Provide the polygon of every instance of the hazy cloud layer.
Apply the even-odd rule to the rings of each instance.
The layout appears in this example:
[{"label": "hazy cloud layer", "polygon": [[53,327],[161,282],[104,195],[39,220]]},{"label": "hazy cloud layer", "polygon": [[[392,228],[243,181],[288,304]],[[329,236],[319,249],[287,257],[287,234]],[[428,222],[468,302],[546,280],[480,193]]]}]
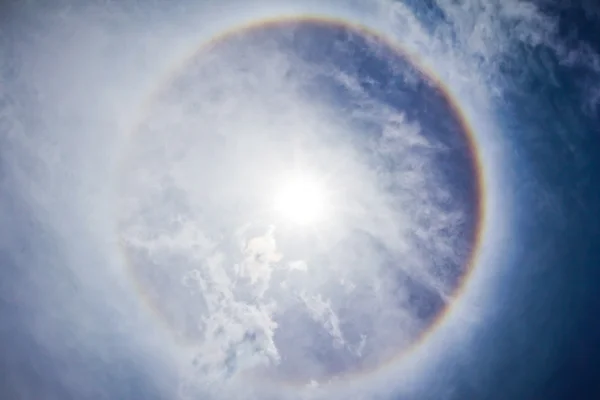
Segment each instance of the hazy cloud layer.
[{"label": "hazy cloud layer", "polygon": [[[374,368],[400,349],[407,349],[430,322],[422,305],[415,306],[414,293],[423,293],[434,308],[452,301],[456,271],[439,267],[464,260],[464,238],[455,236],[472,211],[459,201],[437,161],[450,150],[449,144],[427,133],[430,121],[421,121],[375,97],[355,70],[341,70],[338,64],[311,64],[281,41],[235,38],[197,57],[189,57],[210,32],[218,32],[257,13],[287,9],[283,2],[267,2],[253,11],[240,4],[170,6],[166,4],[103,4],[42,6],[33,2],[8,8],[16,21],[2,28],[0,88],[0,190],[5,200],[0,208],[0,247],[15,266],[18,285],[39,296],[25,301],[37,310],[31,335],[53,358],[67,360],[70,346],[108,360],[116,337],[125,338],[132,360],[152,355],[151,372],[175,375],[180,397],[264,398],[271,392],[263,382],[296,381],[302,386],[289,397],[330,396],[321,386],[349,371]],[[600,57],[591,45],[560,33],[557,18],[532,2],[495,0],[446,1],[428,8],[420,4],[375,0],[292,4],[299,14],[320,13],[353,16],[394,38],[423,60],[452,89],[463,106],[491,127],[481,142],[492,148],[510,140],[497,125],[506,99],[527,94],[522,83],[539,74],[558,87],[560,68],[584,71],[589,80],[577,90],[578,108],[567,112],[598,113]],[[275,214],[271,202],[292,164],[323,178],[333,208],[320,226],[302,230]],[[351,105],[336,103],[336,97],[313,96],[317,79],[333,82],[352,100]],[[73,372],[58,372],[57,381],[69,391],[84,392]],[[569,148],[581,138],[555,129]],[[60,344],[61,334],[48,335],[52,330],[70,332],[69,346]],[[373,387],[356,387],[355,398],[368,398]],[[463,330],[476,329],[478,320],[465,315]],[[420,78],[404,73],[405,87],[416,87]],[[374,140],[360,135],[371,125],[380,133]],[[171,389],[163,380],[158,383],[168,394]],[[378,394],[397,388],[379,386]]]}]

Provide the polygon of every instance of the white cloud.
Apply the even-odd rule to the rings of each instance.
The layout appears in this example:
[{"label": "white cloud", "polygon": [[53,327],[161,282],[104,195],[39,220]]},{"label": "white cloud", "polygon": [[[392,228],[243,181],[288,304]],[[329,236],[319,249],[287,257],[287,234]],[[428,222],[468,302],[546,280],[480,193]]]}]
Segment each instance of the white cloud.
[{"label": "white cloud", "polygon": [[325,329],[331,336],[337,346],[343,346],[345,343],[340,327],[340,323],[338,318],[331,306],[330,301],[324,300],[320,294],[314,295],[309,297],[304,294],[301,294],[301,299],[305,304],[312,318],[321,323]]}]

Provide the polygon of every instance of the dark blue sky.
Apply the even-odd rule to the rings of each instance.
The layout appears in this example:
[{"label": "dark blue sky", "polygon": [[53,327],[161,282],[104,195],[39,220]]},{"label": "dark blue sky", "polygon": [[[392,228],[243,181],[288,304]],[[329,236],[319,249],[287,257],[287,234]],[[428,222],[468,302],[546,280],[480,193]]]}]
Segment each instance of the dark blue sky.
[{"label": "dark blue sky", "polygon": [[[508,399],[600,399],[600,294],[597,287],[600,282],[600,128],[598,103],[583,109],[581,100],[588,98],[592,80],[597,80],[597,74],[580,66],[564,65],[549,48],[540,46],[517,48],[501,61],[504,73],[499,77],[507,91],[499,102],[504,133],[511,135],[512,150],[520,162],[510,168],[517,187],[516,222],[520,235],[514,238],[517,248],[515,267],[505,278],[505,287],[498,292],[499,310],[491,326],[501,326],[481,337],[479,350],[487,354],[485,360],[496,363],[494,379],[484,385],[479,385],[466,377],[461,388],[463,398]],[[561,35],[573,44],[572,52],[584,40],[597,50],[600,45],[599,9],[588,1],[586,12],[578,2],[540,2],[559,18]],[[469,369],[478,365],[475,361],[462,367],[460,375],[469,376]]]},{"label": "dark blue sky", "polygon": [[[549,373],[532,391],[529,399],[600,399],[600,293],[597,286],[600,281],[600,131],[598,103],[583,110],[580,99],[587,98],[591,80],[598,79],[586,69],[563,66],[544,48],[523,50],[520,61],[516,61],[509,76],[517,75],[524,85],[508,98],[514,123],[509,129],[516,133],[515,151],[521,151],[526,155],[525,162],[534,176],[521,176],[525,206],[520,211],[526,234],[521,250],[524,263],[536,263],[541,255],[544,268],[525,270],[516,273],[525,294],[516,301],[527,307],[525,314],[507,312],[507,318],[522,318],[523,329],[531,329],[532,346],[551,346],[559,354]],[[600,9],[591,2],[546,2],[546,6],[560,16],[561,33],[574,45],[584,40],[597,51],[600,47]],[[551,133],[529,141],[523,132],[530,126]],[[530,249],[544,249],[536,255]],[[508,368],[506,380],[511,375]]]}]

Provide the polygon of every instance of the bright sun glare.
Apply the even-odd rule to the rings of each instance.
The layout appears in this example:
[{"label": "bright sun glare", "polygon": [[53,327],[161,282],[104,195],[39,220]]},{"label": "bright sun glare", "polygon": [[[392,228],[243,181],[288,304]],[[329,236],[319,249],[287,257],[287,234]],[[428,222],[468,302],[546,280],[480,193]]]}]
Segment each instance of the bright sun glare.
[{"label": "bright sun glare", "polygon": [[275,207],[277,212],[284,218],[294,223],[301,225],[311,225],[321,220],[325,217],[327,206],[327,198],[325,189],[316,178],[304,173],[295,173],[286,178],[275,198]]}]

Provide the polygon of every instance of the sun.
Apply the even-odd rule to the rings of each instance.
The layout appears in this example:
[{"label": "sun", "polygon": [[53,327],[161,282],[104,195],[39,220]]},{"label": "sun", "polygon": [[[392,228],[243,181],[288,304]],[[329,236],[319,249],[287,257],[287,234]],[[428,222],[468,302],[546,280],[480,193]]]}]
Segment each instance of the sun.
[{"label": "sun", "polygon": [[329,207],[329,201],[326,189],[321,181],[316,177],[304,172],[296,171],[284,177],[280,188],[275,195],[274,206],[279,216],[289,221],[299,225],[312,225],[321,221],[325,218]]}]

